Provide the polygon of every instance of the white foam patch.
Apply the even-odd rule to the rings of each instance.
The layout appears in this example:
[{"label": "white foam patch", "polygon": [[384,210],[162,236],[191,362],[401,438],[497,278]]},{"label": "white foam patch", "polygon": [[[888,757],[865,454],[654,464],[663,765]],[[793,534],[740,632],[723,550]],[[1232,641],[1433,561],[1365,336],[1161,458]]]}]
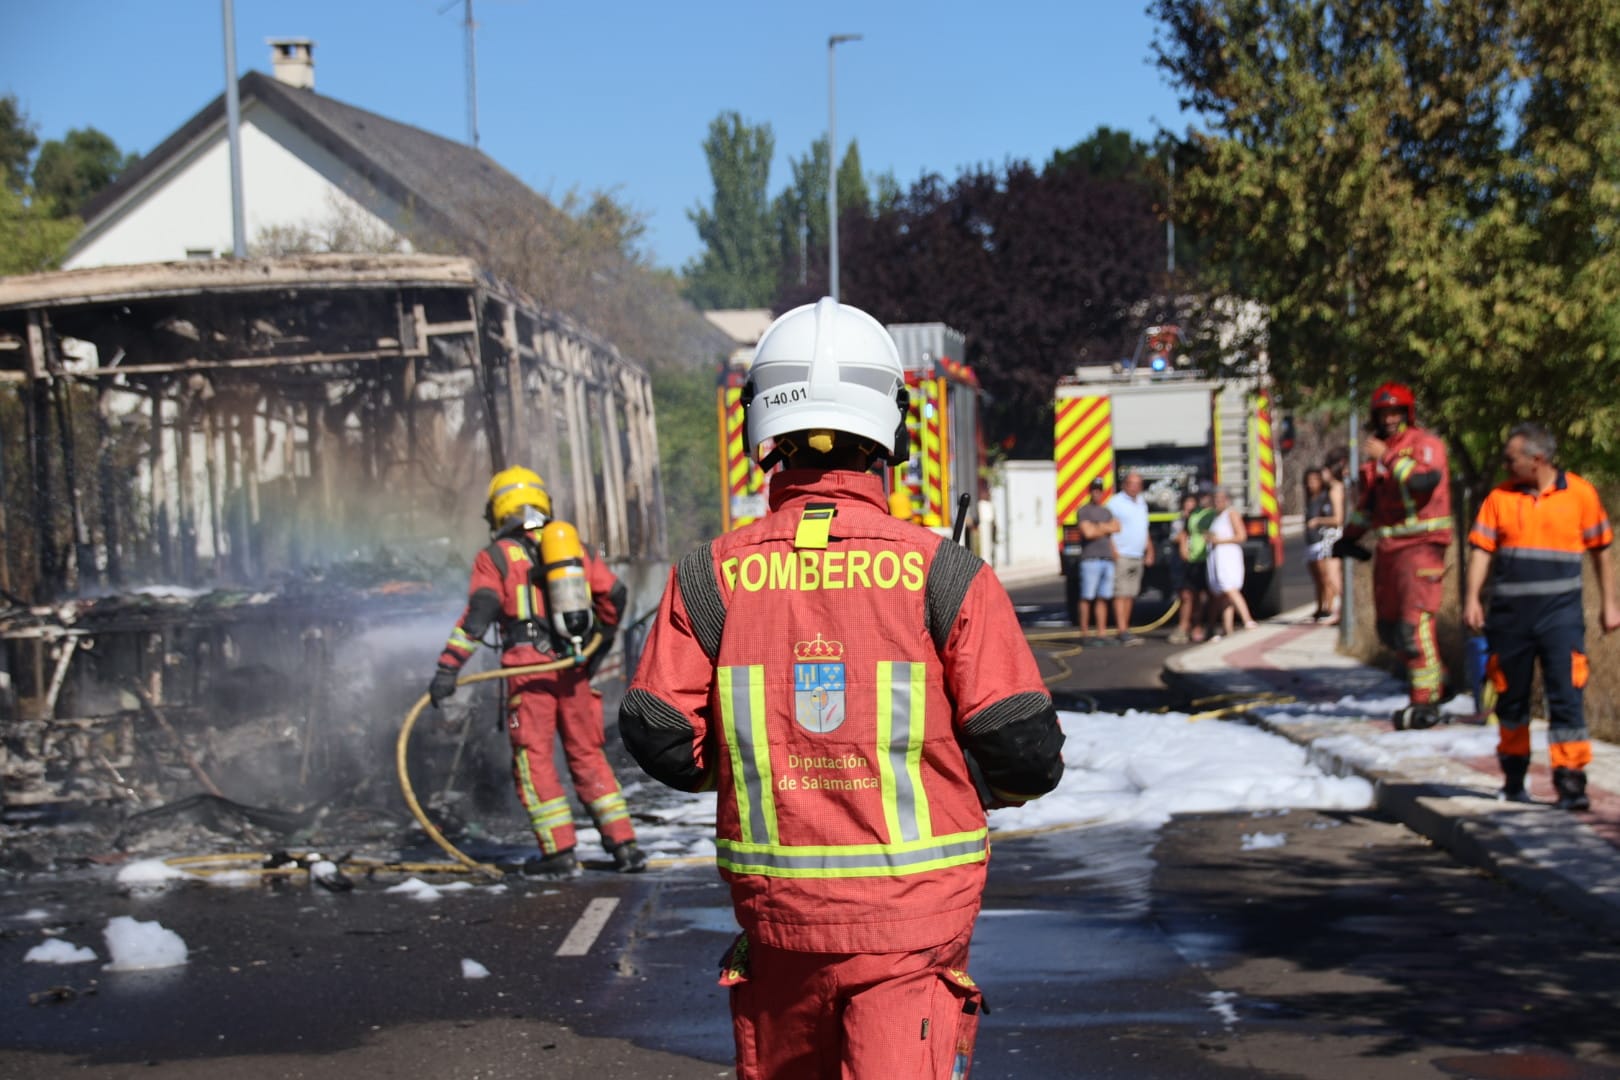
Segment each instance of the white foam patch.
[{"label": "white foam patch", "polygon": [[416,877],[412,877],[385,890],[386,893],[406,896],[412,899],[423,901],[435,901],[441,898],[441,893],[440,889]]},{"label": "white foam patch", "polygon": [[51,938],[33,947],[24,956],[24,962],[55,964],[73,964],[94,961],[99,958],[94,950],[88,947],[78,947],[67,941],[59,938]]},{"label": "white foam patch", "polygon": [[1261,850],[1284,847],[1287,841],[1286,834],[1257,832],[1242,835],[1241,850],[1246,851]]},{"label": "white foam patch", "polygon": [[1228,991],[1213,991],[1203,995],[1211,1011],[1217,1014],[1224,1026],[1230,1027],[1236,1024],[1239,1018],[1237,1011],[1233,1003],[1238,999],[1238,994]]},{"label": "white foam patch", "polygon": [[112,971],[132,971],[158,969],[184,965],[188,960],[188,948],[179,935],[155,921],[143,922],[128,916],[118,916],[110,919],[104,933],[111,959],[105,970]]},{"label": "white foam patch", "polygon": [[120,868],[116,879],[119,884],[129,888],[140,889],[161,888],[176,881],[197,880],[194,876],[169,865],[161,859],[144,859],[129,863]]},{"label": "white foam patch", "polygon": [[1066,771],[1056,791],[1021,807],[995,811],[991,816],[992,828],[1011,830],[1075,823],[1129,823],[1157,829],[1177,813],[1210,813],[1298,808],[1357,810],[1373,805],[1373,786],[1361,777],[1330,777],[1308,760],[1305,749],[1287,739],[1245,724],[1215,720],[1192,721],[1186,713],[1058,713],[1066,738],[1063,753]]},{"label": "white foam patch", "polygon": [[467,980],[487,978],[491,974],[486,967],[477,961],[464,957],[461,962],[462,977]]},{"label": "white foam patch", "polygon": [[251,870],[227,870],[206,875],[205,880],[208,885],[218,887],[244,888],[257,886],[261,884],[263,880],[260,874]]}]

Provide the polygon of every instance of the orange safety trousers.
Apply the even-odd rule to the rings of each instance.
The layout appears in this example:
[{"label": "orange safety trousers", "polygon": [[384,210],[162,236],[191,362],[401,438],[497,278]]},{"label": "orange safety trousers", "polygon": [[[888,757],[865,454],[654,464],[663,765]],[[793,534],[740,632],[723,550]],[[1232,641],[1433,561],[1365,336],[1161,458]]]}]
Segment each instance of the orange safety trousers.
[{"label": "orange safety trousers", "polygon": [[967,1080],[983,997],[966,973],[971,926],[954,939],[933,948],[909,953],[849,954],[804,953],[769,947],[740,937],[728,957],[720,983],[730,986],[738,1080]]},{"label": "orange safety trousers", "polygon": [[560,735],[566,763],[576,792],[601,833],[603,844],[609,850],[636,837],[625,800],[604,751],[605,731],[600,694],[593,689],[582,667],[513,678],[508,703],[508,733],[513,749],[513,774],[516,787],[542,852],[548,855],[573,848],[576,842],[572,811],[555,764],[554,741]]},{"label": "orange safety trousers", "polygon": [[1445,672],[1436,640],[1435,625],[1442,598],[1442,584],[1445,571],[1446,545],[1422,542],[1389,550],[1387,542],[1378,548],[1374,564],[1374,599],[1379,639],[1402,659],[1408,670],[1410,703],[1417,705],[1438,704],[1442,698]]}]

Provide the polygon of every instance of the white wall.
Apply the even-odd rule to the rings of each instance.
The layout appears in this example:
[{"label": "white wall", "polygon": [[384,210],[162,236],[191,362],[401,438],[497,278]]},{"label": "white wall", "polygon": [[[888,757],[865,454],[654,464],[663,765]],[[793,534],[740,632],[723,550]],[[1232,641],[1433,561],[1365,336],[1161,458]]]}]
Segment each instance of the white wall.
[{"label": "white wall", "polygon": [[994,527],[990,562],[999,570],[1009,568],[1048,569],[1053,575],[1060,571],[1056,518],[1056,490],[1055,467],[1052,461],[1017,461],[1004,461],[996,467],[991,483],[991,499]]},{"label": "white wall", "polygon": [[[232,249],[231,185],[225,125],[223,121],[140,186],[87,236],[63,265],[72,268],[184,259],[189,248],[228,255]],[[391,232],[402,219],[400,208],[374,191],[358,175],[271,110],[253,100],[244,106],[241,129],[246,236],[250,246],[265,226],[306,226],[315,228],[341,214],[364,220],[370,230]]]}]

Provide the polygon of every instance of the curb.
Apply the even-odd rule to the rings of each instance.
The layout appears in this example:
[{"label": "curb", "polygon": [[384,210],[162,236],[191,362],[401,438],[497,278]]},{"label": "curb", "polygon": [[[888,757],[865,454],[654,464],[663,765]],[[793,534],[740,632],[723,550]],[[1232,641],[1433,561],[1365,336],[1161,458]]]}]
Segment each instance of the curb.
[{"label": "curb", "polygon": [[[1620,850],[1578,819],[1544,806],[1503,803],[1493,797],[1500,778],[1472,768],[1458,759],[1433,757],[1407,759],[1408,769],[1375,769],[1319,743],[1327,736],[1358,739],[1366,746],[1368,734],[1381,734],[1387,726],[1370,720],[1350,720],[1338,725],[1279,723],[1262,716],[1247,714],[1234,717],[1303,746],[1310,761],[1332,775],[1361,777],[1373,785],[1376,808],[1443,849],[1464,864],[1487,871],[1607,936],[1620,937]],[[1160,678],[1170,689],[1188,698],[1219,694],[1256,694],[1287,689],[1286,681],[1304,678],[1283,668],[1266,669],[1269,679],[1253,670],[1232,666],[1211,667],[1229,653],[1264,651],[1265,643],[1287,632],[1274,623],[1248,640],[1233,644],[1240,635],[1190,648],[1167,659]],[[1387,681],[1390,677],[1344,657],[1334,657],[1332,667],[1349,675],[1355,668]]]}]

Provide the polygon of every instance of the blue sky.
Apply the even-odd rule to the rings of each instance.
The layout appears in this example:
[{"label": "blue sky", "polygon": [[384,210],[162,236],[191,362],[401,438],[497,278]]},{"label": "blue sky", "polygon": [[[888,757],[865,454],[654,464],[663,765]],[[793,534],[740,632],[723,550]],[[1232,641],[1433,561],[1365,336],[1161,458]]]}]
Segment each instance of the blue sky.
[{"label": "blue sky", "polygon": [[[773,195],[789,180],[787,157],[802,156],[827,125],[826,39],[830,33],[861,33],[864,39],[838,49],[837,133],[841,144],[857,138],[867,173],[892,171],[904,187],[927,171],[951,177],[964,167],[1021,158],[1039,162],[1105,124],[1147,139],[1161,127],[1184,128],[1175,94],[1148,60],[1155,27],[1138,0],[1005,0],[1001,4],[945,2],[687,3],[476,0],[480,147],[506,168],[551,198],[605,188],[649,218],[646,245],[657,264],[679,268],[701,247],[685,211],[709,200],[712,189],[701,146],[710,121],[724,109],[773,127],[778,151],[770,180]],[[15,92],[43,140],[76,127],[97,126],[124,148],[147,152],[220,91],[224,81],[220,0],[0,0],[0,93]],[[314,38],[318,92],[452,138],[465,139],[467,122],[461,0],[235,0],[239,68],[269,70],[268,36]]]}]

